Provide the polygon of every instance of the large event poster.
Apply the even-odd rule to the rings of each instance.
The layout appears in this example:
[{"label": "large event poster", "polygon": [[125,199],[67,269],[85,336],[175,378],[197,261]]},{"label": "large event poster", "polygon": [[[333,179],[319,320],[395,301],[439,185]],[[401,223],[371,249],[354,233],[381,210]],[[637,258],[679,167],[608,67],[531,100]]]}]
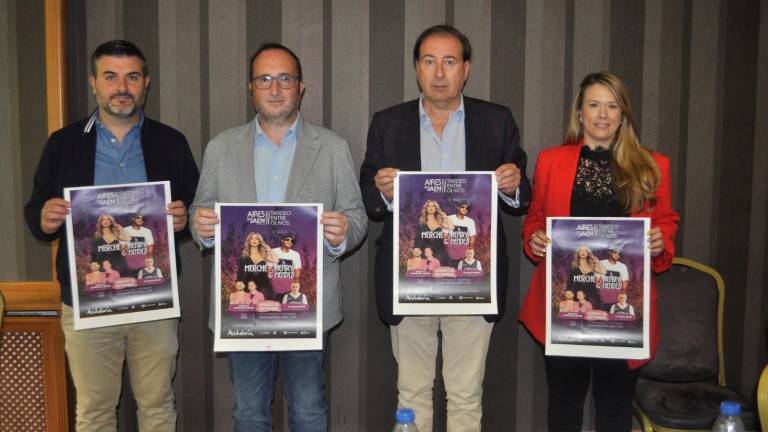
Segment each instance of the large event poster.
[{"label": "large event poster", "polygon": [[215,231],[215,287],[215,351],[261,351],[322,350],[322,279],[323,247],[322,226],[319,222],[323,204],[215,204],[220,221]]},{"label": "large event poster", "polygon": [[180,316],[176,271],[175,249],[172,217],[164,213],[171,197],[169,181],[118,185],[64,188],[64,198],[72,204],[66,223],[69,258],[69,265],[74,315],[74,326],[76,330],[172,318]]},{"label": "large event poster", "polygon": [[497,313],[496,278],[497,185],[494,172],[399,172],[395,179],[393,244],[393,315],[468,315]]},{"label": "large event poster", "polygon": [[547,251],[547,296],[551,302],[546,311],[546,355],[631,359],[645,359],[649,357],[650,257],[647,233],[650,228],[650,220],[646,218],[563,218],[547,218],[547,234],[552,242]]}]

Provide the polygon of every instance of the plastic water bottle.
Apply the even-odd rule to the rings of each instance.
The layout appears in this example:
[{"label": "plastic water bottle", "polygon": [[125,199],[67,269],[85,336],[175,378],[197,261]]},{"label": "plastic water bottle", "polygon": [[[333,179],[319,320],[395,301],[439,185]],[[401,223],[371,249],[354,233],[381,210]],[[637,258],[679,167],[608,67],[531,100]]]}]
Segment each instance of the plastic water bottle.
[{"label": "plastic water bottle", "polygon": [[712,432],[744,432],[745,430],[743,423],[740,417],[740,407],[739,403],[732,401],[722,401],[720,407],[720,413],[716,420],[712,429]]},{"label": "plastic water bottle", "polygon": [[409,408],[398,408],[395,415],[396,424],[392,432],[418,432],[415,422],[415,414],[413,410]]}]

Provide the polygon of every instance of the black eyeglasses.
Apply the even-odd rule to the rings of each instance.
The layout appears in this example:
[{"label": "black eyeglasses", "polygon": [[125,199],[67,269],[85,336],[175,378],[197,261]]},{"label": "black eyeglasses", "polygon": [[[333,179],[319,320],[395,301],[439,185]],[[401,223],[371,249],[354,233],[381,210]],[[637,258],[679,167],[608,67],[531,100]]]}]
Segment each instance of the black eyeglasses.
[{"label": "black eyeglasses", "polygon": [[286,74],[280,74],[276,76],[265,74],[256,77],[252,77],[251,81],[256,88],[262,90],[269,90],[272,86],[272,82],[276,81],[279,88],[284,89],[290,89],[294,87],[295,83],[299,80],[297,76]]},{"label": "black eyeglasses", "polygon": [[290,238],[286,238],[282,240],[288,242],[289,242],[293,243],[294,241],[294,240]]}]

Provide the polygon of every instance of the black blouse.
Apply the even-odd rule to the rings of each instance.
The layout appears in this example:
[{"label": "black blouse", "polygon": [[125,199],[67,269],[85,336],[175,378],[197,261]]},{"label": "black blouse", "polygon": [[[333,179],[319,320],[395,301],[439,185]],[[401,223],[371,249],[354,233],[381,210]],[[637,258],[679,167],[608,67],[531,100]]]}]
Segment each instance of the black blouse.
[{"label": "black blouse", "polygon": [[592,217],[623,217],[628,215],[617,200],[611,166],[613,157],[611,150],[599,147],[594,150],[583,144],[580,154],[570,205],[571,216]]}]

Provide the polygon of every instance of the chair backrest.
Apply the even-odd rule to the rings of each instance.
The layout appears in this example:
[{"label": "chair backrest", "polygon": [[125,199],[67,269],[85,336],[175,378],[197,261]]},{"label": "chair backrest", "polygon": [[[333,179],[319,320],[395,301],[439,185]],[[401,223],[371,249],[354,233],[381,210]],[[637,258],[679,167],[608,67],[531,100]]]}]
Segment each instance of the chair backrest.
[{"label": "chair backrest", "polygon": [[757,401],[760,424],[761,424],[763,432],[768,432],[768,365],[766,365],[763,370],[760,376],[757,392]]},{"label": "chair backrest", "polygon": [[724,293],[724,282],[719,273],[710,267],[685,258],[674,258],[672,269],[656,277],[656,282],[658,297],[657,307],[660,336],[659,344],[654,360],[638,371],[641,377],[660,381],[677,382],[717,381],[720,385],[725,385],[725,380],[722,349],[722,332]]}]

